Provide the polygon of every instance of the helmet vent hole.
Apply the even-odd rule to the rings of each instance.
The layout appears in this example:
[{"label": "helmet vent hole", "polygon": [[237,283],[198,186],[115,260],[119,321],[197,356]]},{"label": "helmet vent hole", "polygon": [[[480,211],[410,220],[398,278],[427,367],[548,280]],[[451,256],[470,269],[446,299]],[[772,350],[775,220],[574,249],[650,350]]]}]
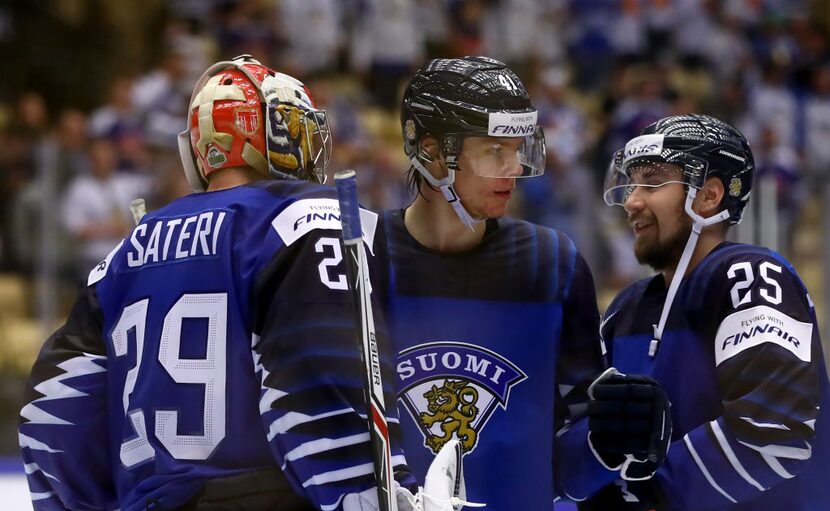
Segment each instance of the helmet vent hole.
[{"label": "helmet vent hole", "polygon": [[226,78],[223,82],[223,85],[231,85],[233,82],[234,81],[230,78]]}]

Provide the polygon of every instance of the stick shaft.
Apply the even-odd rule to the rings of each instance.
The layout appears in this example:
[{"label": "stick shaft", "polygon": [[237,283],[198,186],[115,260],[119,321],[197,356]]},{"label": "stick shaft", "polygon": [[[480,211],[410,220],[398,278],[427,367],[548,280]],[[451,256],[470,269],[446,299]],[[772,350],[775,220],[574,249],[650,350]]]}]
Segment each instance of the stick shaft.
[{"label": "stick shaft", "polygon": [[335,177],[340,209],[344,248],[350,289],[355,307],[357,327],[357,340],[364,368],[363,381],[375,473],[377,483],[379,511],[397,511],[391,460],[391,447],[386,416],[380,365],[380,356],[376,336],[370,292],[370,285],[367,258],[363,243],[357,194],[355,171],[341,171]]}]

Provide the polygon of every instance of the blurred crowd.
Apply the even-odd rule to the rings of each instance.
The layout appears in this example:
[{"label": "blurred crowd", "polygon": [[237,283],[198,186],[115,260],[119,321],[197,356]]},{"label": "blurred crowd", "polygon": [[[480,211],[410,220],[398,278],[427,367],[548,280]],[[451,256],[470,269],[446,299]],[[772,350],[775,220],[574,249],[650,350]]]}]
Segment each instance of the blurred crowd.
[{"label": "blurred crowd", "polygon": [[332,122],[334,149],[330,170],[358,169],[362,202],[373,208],[402,207],[409,201],[398,113],[399,98],[406,80],[427,58],[483,54],[508,62],[529,87],[545,128],[548,160],[545,176],[521,182],[513,214],[568,232],[587,257],[600,286],[618,287],[643,272],[630,253],[630,235],[616,212],[602,206],[601,182],[611,154],[648,123],[671,113],[703,112],[717,115],[741,128],[753,146],[759,173],[776,182],[783,252],[789,248],[804,205],[823,184],[830,169],[830,3],[826,0],[391,0],[45,0],[41,2],[8,2],[0,7],[0,49],[12,75],[0,91],[0,186],[4,198],[0,212],[0,268],[28,276],[51,275],[59,289],[73,290],[131,227],[129,201],[142,196],[151,209],[189,192],[179,164],[175,135],[184,128],[190,89],[203,70],[214,61],[247,52],[268,65],[304,80]]}]

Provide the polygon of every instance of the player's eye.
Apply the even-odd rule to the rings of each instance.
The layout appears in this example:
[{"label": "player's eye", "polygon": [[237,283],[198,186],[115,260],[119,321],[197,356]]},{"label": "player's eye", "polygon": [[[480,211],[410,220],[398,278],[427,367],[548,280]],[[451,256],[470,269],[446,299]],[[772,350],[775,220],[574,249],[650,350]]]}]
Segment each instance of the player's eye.
[{"label": "player's eye", "polygon": [[486,151],[486,155],[497,157],[501,157],[503,150],[502,146],[497,144],[496,144],[489,146]]}]

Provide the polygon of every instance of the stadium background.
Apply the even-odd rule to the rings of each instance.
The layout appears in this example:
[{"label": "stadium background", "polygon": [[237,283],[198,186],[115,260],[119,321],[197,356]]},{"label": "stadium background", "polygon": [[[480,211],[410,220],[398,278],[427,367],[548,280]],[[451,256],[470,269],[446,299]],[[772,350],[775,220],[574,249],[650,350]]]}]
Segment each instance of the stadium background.
[{"label": "stadium background", "polygon": [[[514,215],[564,230],[574,239],[594,270],[602,308],[621,286],[648,273],[630,254],[631,235],[620,212],[603,206],[600,183],[612,152],[654,119],[673,113],[703,112],[719,116],[743,130],[754,150],[759,175],[749,217],[731,234],[735,239],[773,246],[791,259],[811,290],[828,346],[830,271],[830,184],[830,0],[4,0],[0,0],[0,198],[0,487],[5,509],[26,508],[15,428],[26,374],[43,340],[64,319],[82,277],[130,229],[129,200],[143,196],[152,209],[188,192],[176,153],[175,134],[182,129],[191,86],[208,64],[246,52],[268,65],[303,79],[332,121],[334,148],[331,169],[357,168],[362,203],[373,208],[402,207],[409,201],[397,108],[403,83],[427,58],[483,54],[508,62],[529,87],[546,132],[548,159],[545,176],[521,182],[512,206]],[[105,216],[85,206],[102,198],[109,203]]]}]

